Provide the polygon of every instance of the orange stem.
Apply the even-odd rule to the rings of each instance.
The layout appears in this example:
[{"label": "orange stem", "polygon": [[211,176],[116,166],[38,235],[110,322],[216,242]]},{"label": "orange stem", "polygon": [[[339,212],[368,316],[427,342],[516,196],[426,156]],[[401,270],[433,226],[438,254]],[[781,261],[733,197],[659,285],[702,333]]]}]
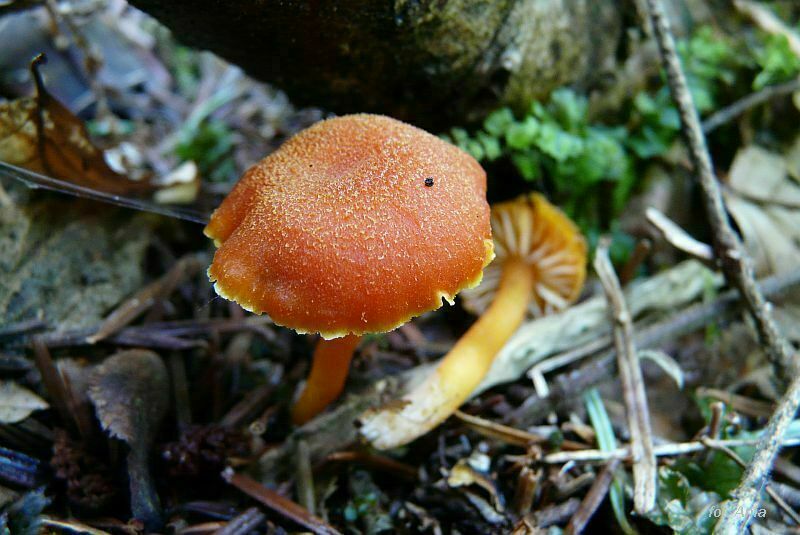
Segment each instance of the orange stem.
[{"label": "orange stem", "polygon": [[313,356],[312,367],[303,391],[292,409],[292,420],[294,424],[300,425],[306,422],[321,412],[342,393],[349,370],[350,364],[353,354],[361,339],[361,335],[350,335],[330,340],[321,339],[318,343]]}]

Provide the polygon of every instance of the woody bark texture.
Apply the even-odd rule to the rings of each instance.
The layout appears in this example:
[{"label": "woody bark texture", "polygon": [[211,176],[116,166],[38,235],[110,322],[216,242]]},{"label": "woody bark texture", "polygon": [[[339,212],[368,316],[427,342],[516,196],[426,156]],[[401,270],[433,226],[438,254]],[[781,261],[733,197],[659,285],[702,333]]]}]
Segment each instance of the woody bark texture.
[{"label": "woody bark texture", "polygon": [[463,122],[465,110],[477,117],[501,103],[520,108],[562,84],[587,84],[611,64],[621,33],[620,0],[601,2],[586,0],[361,0],[340,3],[332,0],[267,2],[260,0],[215,1],[211,0],[132,0],[132,4],[162,20],[184,43],[215,52],[256,77],[286,90],[295,104],[320,106],[338,113],[359,111],[384,113],[421,124],[457,116]]}]

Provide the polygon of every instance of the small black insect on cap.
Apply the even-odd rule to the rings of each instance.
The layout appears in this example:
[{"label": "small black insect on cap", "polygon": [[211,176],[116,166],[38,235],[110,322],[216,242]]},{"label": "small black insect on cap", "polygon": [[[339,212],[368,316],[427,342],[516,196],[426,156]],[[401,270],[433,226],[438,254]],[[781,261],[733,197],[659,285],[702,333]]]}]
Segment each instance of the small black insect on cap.
[{"label": "small black insect on cap", "polygon": [[434,184],[434,178],[432,177],[428,177],[424,179],[424,183],[426,187],[432,187]]}]

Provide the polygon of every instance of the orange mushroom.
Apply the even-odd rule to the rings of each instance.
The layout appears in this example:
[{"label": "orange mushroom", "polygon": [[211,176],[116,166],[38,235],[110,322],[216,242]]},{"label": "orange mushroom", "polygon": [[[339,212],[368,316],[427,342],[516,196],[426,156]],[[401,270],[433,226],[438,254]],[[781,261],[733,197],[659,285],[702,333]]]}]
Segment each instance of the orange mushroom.
[{"label": "orange mushroom", "polygon": [[313,417],[340,394],[347,376],[350,360],[362,334],[392,330],[413,317],[440,307],[443,299],[451,301],[459,291],[479,284],[483,269],[493,257],[488,205],[485,200],[486,176],[479,164],[463,151],[422,130],[388,117],[361,114],[329,119],[300,132],[272,154],[249,169],[213,215],[204,232],[219,246],[208,272],[218,294],[255,313],[266,313],[277,323],[303,333],[319,333],[323,339],[318,343],[307,385],[293,409],[293,420],[299,424]]},{"label": "orange mushroom", "polygon": [[586,242],[571,220],[539,194],[532,194],[492,206],[491,226],[495,244],[496,260],[486,268],[484,280],[479,287],[461,293],[467,308],[482,314],[439,364],[435,371],[397,403],[375,410],[367,411],[360,419],[362,435],[378,448],[385,449],[404,445],[437,426],[457,409],[475,389],[488,371],[497,353],[522,322],[528,310],[538,315],[563,308],[578,297],[586,275]]}]

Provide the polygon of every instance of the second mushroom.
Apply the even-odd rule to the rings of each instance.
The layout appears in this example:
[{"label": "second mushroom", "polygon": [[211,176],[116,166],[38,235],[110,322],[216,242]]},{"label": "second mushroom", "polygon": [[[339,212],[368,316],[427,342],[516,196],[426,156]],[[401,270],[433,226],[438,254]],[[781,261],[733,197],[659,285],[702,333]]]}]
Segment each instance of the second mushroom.
[{"label": "second mushroom", "polygon": [[586,272],[586,243],[576,226],[570,219],[539,194],[531,194],[493,206],[491,220],[496,259],[486,270],[483,283],[476,288],[461,293],[465,307],[482,315],[442,360],[432,374],[397,403],[365,413],[360,420],[361,434],[380,450],[404,445],[437,426],[455,411],[477,387],[488,371],[497,353],[522,322],[529,310],[536,316],[562,309],[577,298],[582,288]]}]

